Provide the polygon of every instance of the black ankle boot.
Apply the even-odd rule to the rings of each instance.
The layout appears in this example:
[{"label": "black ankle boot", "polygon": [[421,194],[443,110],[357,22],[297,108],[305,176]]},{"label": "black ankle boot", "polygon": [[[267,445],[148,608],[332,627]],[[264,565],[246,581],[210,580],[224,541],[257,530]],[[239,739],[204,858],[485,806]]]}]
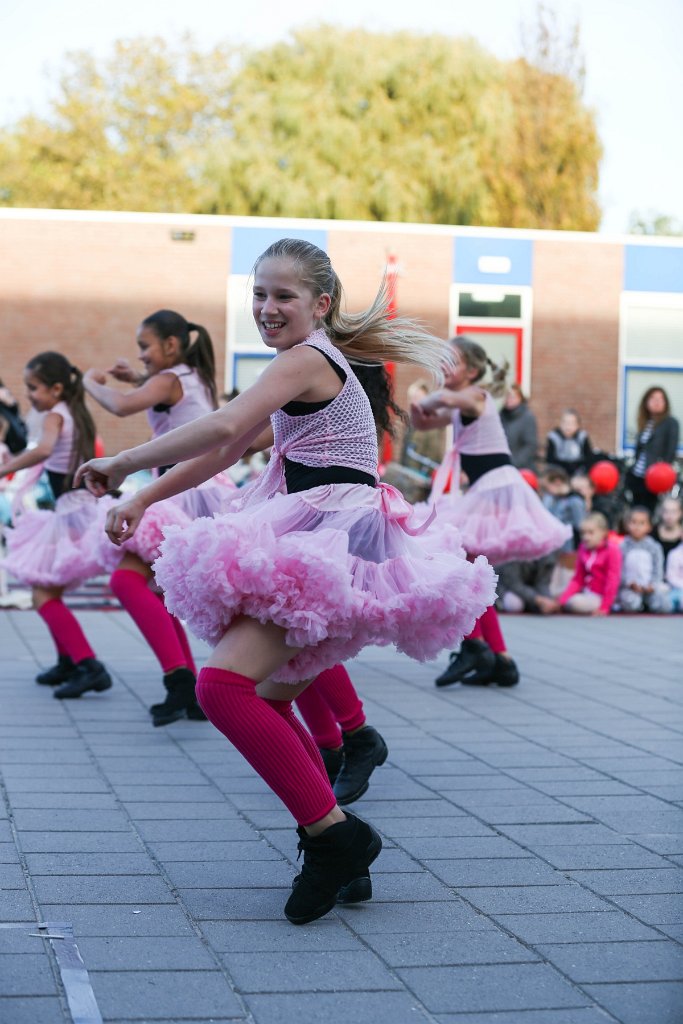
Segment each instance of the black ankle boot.
[{"label": "black ankle boot", "polygon": [[56,686],[68,680],[74,672],[76,666],[72,659],[66,654],[59,654],[57,663],[48,669],[38,674],[35,678],[35,682],[40,685],[49,686]]},{"label": "black ankle boot", "polygon": [[465,639],[462,644],[460,650],[450,655],[449,664],[442,674],[436,678],[435,683],[436,687],[444,687],[458,682],[470,685],[488,685],[492,680],[492,673],[496,663],[496,658],[493,652],[483,640],[475,639]]},{"label": "black ankle boot", "polygon": [[492,681],[501,687],[511,687],[517,685],[520,677],[518,668],[516,664],[511,658],[496,654],[496,661],[492,676]]},{"label": "black ankle boot", "polygon": [[112,681],[104,665],[99,661],[93,658],[86,658],[78,663],[68,680],[56,689],[52,695],[57,699],[69,699],[78,698],[88,691],[102,692],[112,687]]},{"label": "black ankle boot", "polygon": [[183,718],[188,717],[198,718],[200,715],[205,718],[196,701],[195,692],[195,676],[187,667],[181,667],[164,675],[163,681],[168,694],[163,703],[152,705],[150,712],[152,716],[153,725],[157,727],[166,725]]},{"label": "black ankle boot", "polygon": [[368,789],[370,776],[376,767],[384,763],[388,754],[386,743],[378,732],[371,726],[366,726],[355,733],[343,733],[343,762],[333,786],[333,791],[339,805],[347,805],[359,799]]},{"label": "black ankle boot", "polygon": [[334,786],[336,780],[339,774],[343,761],[343,749],[325,748],[319,747],[320,754],[324,763],[330,785]]},{"label": "black ankle boot", "polygon": [[369,879],[369,867],[379,854],[382,846],[380,835],[368,824],[347,811],[346,821],[331,826],[318,836],[312,838],[303,829],[299,829],[299,851],[304,853],[303,868],[285,906],[285,916],[294,924],[304,924],[323,916],[334,907],[339,891],[363,875]]}]

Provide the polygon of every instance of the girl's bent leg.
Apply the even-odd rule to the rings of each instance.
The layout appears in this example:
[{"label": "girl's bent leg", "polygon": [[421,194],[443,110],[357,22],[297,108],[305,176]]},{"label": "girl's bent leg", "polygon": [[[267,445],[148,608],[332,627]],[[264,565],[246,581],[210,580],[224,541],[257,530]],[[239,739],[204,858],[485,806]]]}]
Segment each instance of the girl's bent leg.
[{"label": "girl's bent leg", "polygon": [[182,647],[171,616],[163,603],[148,587],[153,574],[148,566],[135,556],[126,555],[111,577],[110,584],[112,591],[136,624],[158,660],[164,675],[180,667],[187,667],[187,657]]}]

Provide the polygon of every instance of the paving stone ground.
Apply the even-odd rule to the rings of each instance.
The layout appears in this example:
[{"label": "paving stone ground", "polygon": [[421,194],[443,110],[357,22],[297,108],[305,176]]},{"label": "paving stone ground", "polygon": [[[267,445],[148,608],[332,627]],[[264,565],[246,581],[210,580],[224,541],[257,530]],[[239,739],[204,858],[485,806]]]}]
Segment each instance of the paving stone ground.
[{"label": "paving stone ground", "polygon": [[[295,869],[295,832],[288,814],[212,725],[185,721],[153,730],[145,707],[160,696],[159,674],[151,655],[123,612],[78,611],[92,643],[116,679],[111,692],[58,703],[32,677],[53,660],[48,634],[34,612],[0,611],[0,1020],[8,1024],[66,1024],[72,1020],[63,968],[71,929],[101,1016],[108,1023],[369,1024],[682,1024],[683,1001],[683,619],[672,618],[551,619],[506,618],[505,630],[524,677],[517,689],[434,688],[437,665],[418,665],[393,651],[369,649],[350,666],[370,720],[386,737],[391,755],[356,808],[382,831],[386,846],[373,871],[376,898],[369,904],[339,909],[321,921],[296,929],[281,914]],[[63,940],[40,937],[38,922],[62,927]]]}]

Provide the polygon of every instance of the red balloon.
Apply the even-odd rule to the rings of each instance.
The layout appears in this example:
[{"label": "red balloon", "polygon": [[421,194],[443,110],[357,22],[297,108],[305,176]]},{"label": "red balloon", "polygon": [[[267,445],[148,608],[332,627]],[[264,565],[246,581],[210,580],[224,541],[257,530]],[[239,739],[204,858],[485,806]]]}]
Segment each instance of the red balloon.
[{"label": "red balloon", "polygon": [[105,453],[104,443],[99,435],[96,435],[94,446],[94,456],[98,458],[104,457]]},{"label": "red balloon", "polygon": [[524,468],[519,471],[525,482],[535,490],[538,491],[539,483],[537,475],[532,470]]},{"label": "red balloon", "polygon": [[671,490],[677,479],[677,474],[673,466],[667,463],[661,462],[657,462],[648,467],[645,474],[645,485],[650,492],[656,494],[660,494]]},{"label": "red balloon", "polygon": [[616,466],[605,459],[594,464],[591,468],[588,474],[597,494],[607,494],[614,490],[619,481],[619,472]]}]

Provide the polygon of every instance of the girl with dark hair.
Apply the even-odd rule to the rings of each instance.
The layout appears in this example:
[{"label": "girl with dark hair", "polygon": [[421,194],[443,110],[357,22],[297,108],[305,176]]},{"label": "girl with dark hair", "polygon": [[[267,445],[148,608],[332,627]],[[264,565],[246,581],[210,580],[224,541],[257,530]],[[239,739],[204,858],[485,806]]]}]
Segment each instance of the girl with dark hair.
[{"label": "girl with dark hair", "polygon": [[[447,372],[445,386],[429,395],[412,407],[413,423],[419,430],[452,425],[453,447],[436,473],[430,502],[437,510],[437,526],[455,526],[460,533],[463,545],[469,557],[483,554],[494,565],[537,559],[559,548],[571,535],[571,530],[547,512],[536,494],[512,464],[509,446],[492,395],[503,392],[507,367],[496,366],[478,343],[464,336],[457,336],[450,342],[455,365]],[[451,655],[448,666],[435,681],[438,687],[459,682],[463,684],[513,686],[519,681],[518,669],[507,651],[495,607],[491,606],[483,614],[459,650]],[[470,484],[464,495],[458,494],[461,468]],[[480,384],[489,370],[491,377],[489,385]],[[450,493],[443,493],[450,478]]]},{"label": "girl with dark hair", "polygon": [[468,630],[494,597],[494,573],[483,559],[472,563],[435,536],[430,554],[416,537],[428,524],[415,522],[412,509],[395,490],[379,482],[376,426],[368,400],[347,360],[413,362],[439,373],[447,355],[444,344],[403,317],[391,318],[385,287],[367,311],[354,315],[343,312],[341,287],[327,254],[309,242],[285,238],[269,248],[255,264],[252,312],[263,343],[277,355],[250,388],[211,416],[109,460],[94,460],[78,471],[98,495],[137,469],[169,462],[183,462],[109,516],[109,534],[119,542],[131,536],[149,504],[195,484],[238,460],[247,449],[262,446],[272,427],[275,442],[268,465],[228,514],[195,521],[183,530],[168,530],[154,571],[170,607],[215,647],[197,682],[197,697],[211,721],[224,733],[286,805],[296,820],[304,865],[284,908],[287,919],[301,925],[327,914],[351,883],[363,878],[363,899],[370,896],[369,867],[381,850],[381,838],[371,826],[339,807],[315,744],[293,714],[291,701],[321,672],[359,652],[367,643],[390,645],[423,660]]},{"label": "girl with dark hair", "polygon": [[662,387],[654,386],[646,390],[639,404],[637,419],[637,434],[634,463],[626,476],[626,490],[630,493],[632,506],[644,506],[652,513],[657,506],[658,495],[650,491],[645,484],[645,477],[648,467],[658,462],[672,463],[676,457],[679,440],[679,424],[677,419],[671,415],[669,397]]},{"label": "girl with dark hair", "polygon": [[[110,588],[136,623],[159,661],[167,694],[165,700],[150,707],[154,726],[162,726],[186,716],[195,719],[205,719],[194,697],[196,668],[185,632],[179,620],[169,614],[160,596],[152,589],[153,575],[150,566],[158,555],[164,528],[170,525],[186,525],[197,515],[209,515],[218,510],[234,487],[228,477],[221,477],[189,492],[181,498],[159,504],[148,514],[136,536],[124,545],[124,552],[109,541],[104,531],[104,520],[109,507],[117,502],[111,498],[101,506],[97,548],[99,558],[111,573]],[[216,408],[215,363],[212,342],[206,329],[169,310],[160,310],[144,319],[137,330],[137,346],[146,373],[138,376],[126,360],[120,360],[107,372],[118,380],[136,384],[132,390],[125,391],[106,385],[107,373],[89,369],[84,378],[84,387],[97,402],[114,415],[124,417],[146,411],[154,437],[160,437],[177,427],[202,417]]]},{"label": "girl with dark hair", "polygon": [[0,477],[43,463],[56,499],[55,511],[29,511],[17,516],[15,528],[7,534],[8,553],[1,565],[21,582],[32,586],[34,606],[50,631],[58,653],[58,665],[38,675],[36,682],[56,687],[67,679],[79,690],[78,694],[66,692],[61,686],[53,692],[58,699],[81,694],[89,690],[102,691],[113,685],[105,667],[97,660],[76,618],[62,601],[64,591],[99,573],[103,569],[94,554],[93,531],[97,518],[91,495],[84,490],[72,491],[73,474],[84,458],[91,458],[94,450],[95,424],[85,404],[81,372],[59,353],[47,351],[36,356],[25,365],[24,378],[29,401],[35,410],[45,414],[40,439],[36,445],[0,465]]}]

